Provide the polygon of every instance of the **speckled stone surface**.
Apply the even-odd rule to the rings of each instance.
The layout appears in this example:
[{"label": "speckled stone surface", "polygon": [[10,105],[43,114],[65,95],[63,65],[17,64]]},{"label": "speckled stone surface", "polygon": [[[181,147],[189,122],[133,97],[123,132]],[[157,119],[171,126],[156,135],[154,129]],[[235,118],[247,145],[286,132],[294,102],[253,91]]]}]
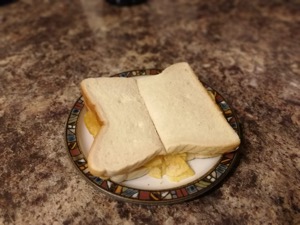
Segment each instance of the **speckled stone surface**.
[{"label": "speckled stone surface", "polygon": [[[121,8],[108,5],[102,0],[78,1],[38,0],[19,0],[12,4],[0,7],[0,174],[0,224],[218,224],[289,224],[300,224],[300,29],[300,4],[298,0],[242,1],[236,0],[208,1],[186,0],[170,1],[150,0],[145,4],[129,8]],[[79,82],[86,77],[108,76],[114,73],[139,68],[162,68],[179,61],[188,61],[200,78],[220,92],[231,104],[242,122],[244,137],[240,165],[220,188],[200,198],[184,203],[167,206],[144,206],[116,201],[96,190],[81,177],[67,155],[64,137],[66,120],[73,104],[80,94]]]}]

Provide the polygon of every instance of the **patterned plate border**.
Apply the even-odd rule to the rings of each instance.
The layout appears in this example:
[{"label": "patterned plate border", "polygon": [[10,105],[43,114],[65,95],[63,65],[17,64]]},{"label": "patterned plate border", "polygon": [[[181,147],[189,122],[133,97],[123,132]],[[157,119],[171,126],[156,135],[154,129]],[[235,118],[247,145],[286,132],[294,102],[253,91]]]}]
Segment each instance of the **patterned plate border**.
[{"label": "patterned plate border", "polygon": [[[165,190],[144,190],[127,187],[109,180],[104,180],[91,174],[88,169],[86,159],[82,153],[77,141],[76,132],[77,123],[80,113],[84,106],[84,101],[82,95],[75,103],[69,115],[66,126],[66,141],[68,153],[76,167],[86,179],[101,191],[119,200],[123,200],[143,204],[171,204],[186,201],[202,195],[206,193],[214,188],[223,181],[226,176],[236,165],[238,161],[239,151],[235,151],[231,153],[224,154],[221,158],[218,164],[214,167],[205,175],[183,186]],[[211,92],[215,97],[215,101],[222,111],[224,116],[228,122],[241,138],[241,130],[238,121],[231,108],[220,94],[210,87],[204,84],[207,90]],[[156,75],[162,71],[158,69],[148,69],[144,70],[134,70],[120,73],[112,76],[113,77],[127,77],[147,75]]]}]

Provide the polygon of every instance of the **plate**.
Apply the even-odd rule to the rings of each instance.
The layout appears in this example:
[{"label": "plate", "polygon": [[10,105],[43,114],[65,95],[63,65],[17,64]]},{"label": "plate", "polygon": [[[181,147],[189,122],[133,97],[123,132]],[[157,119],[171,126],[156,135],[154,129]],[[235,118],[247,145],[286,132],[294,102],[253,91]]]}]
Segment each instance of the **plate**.
[{"label": "plate", "polygon": [[[229,173],[237,165],[239,152],[238,148],[233,152],[222,155],[218,157],[203,159],[195,159],[188,162],[195,172],[194,176],[185,179],[179,182],[171,182],[165,177],[158,179],[153,178],[146,175],[137,179],[117,183],[110,180],[105,180],[92,175],[88,169],[86,157],[93,141],[93,137],[89,133],[83,121],[83,117],[86,111],[82,95],[77,100],[71,110],[67,121],[66,130],[66,137],[67,151],[71,159],[75,166],[89,183],[93,184],[97,189],[119,200],[123,200],[143,204],[171,204],[186,201],[195,198],[204,194],[216,187]],[[235,115],[230,107],[221,95],[217,91],[205,84],[207,90],[215,96],[216,103],[222,111],[224,116],[228,122],[241,138],[241,133],[239,124]],[[119,73],[111,77],[127,77],[149,75],[156,75],[162,71],[158,69],[152,69],[148,70],[135,70]]]}]

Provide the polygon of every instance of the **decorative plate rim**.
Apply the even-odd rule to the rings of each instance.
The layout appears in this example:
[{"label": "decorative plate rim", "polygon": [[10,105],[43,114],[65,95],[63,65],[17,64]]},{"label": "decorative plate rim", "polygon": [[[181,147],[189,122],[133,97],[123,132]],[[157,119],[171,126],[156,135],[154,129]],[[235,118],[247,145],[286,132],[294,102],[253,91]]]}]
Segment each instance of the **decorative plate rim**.
[{"label": "decorative plate rim", "polygon": [[[81,95],[74,104],[68,116],[65,131],[66,148],[69,156],[74,165],[83,177],[98,190],[118,200],[129,201],[134,203],[151,205],[166,204],[174,204],[190,200],[203,195],[212,190],[222,183],[231,171],[237,166],[239,159],[241,145],[237,147],[236,151],[224,154],[222,156],[216,164],[206,173],[202,176],[186,184],[172,188],[155,190],[139,189],[125,186],[110,180],[104,180],[90,174],[87,165],[87,161],[84,156],[77,141],[77,125],[80,114],[84,106],[84,101]],[[226,120],[237,133],[242,141],[242,134],[240,125],[238,119],[233,110],[224,99],[223,96],[214,89],[202,82],[208,91],[212,92],[215,96],[216,103],[222,111]],[[149,75],[155,75],[161,72],[161,69],[136,69],[111,75],[111,77],[127,77]]]}]

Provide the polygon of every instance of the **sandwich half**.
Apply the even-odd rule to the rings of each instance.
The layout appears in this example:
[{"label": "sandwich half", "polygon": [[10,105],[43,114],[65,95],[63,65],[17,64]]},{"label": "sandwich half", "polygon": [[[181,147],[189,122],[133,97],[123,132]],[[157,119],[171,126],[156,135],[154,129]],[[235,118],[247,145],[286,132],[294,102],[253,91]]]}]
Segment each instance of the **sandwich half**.
[{"label": "sandwich half", "polygon": [[154,76],[148,76],[137,80],[140,94],[144,101],[148,111],[162,142],[166,150],[167,154],[186,153],[195,154],[204,157],[210,157],[232,151],[239,145],[240,141],[238,136],[225,119],[222,112],[194,73],[190,66],[186,63],[178,63],[165,69],[161,74]]},{"label": "sandwich half", "polygon": [[166,153],[162,144],[141,96],[140,96],[138,88],[134,79],[116,78],[91,78],[82,80],[81,87],[85,102],[88,111],[94,112],[101,125],[101,129],[95,137],[87,159],[90,172],[94,175],[104,178],[110,178],[114,176],[130,173],[139,168],[144,164],[149,161],[157,155]]}]

